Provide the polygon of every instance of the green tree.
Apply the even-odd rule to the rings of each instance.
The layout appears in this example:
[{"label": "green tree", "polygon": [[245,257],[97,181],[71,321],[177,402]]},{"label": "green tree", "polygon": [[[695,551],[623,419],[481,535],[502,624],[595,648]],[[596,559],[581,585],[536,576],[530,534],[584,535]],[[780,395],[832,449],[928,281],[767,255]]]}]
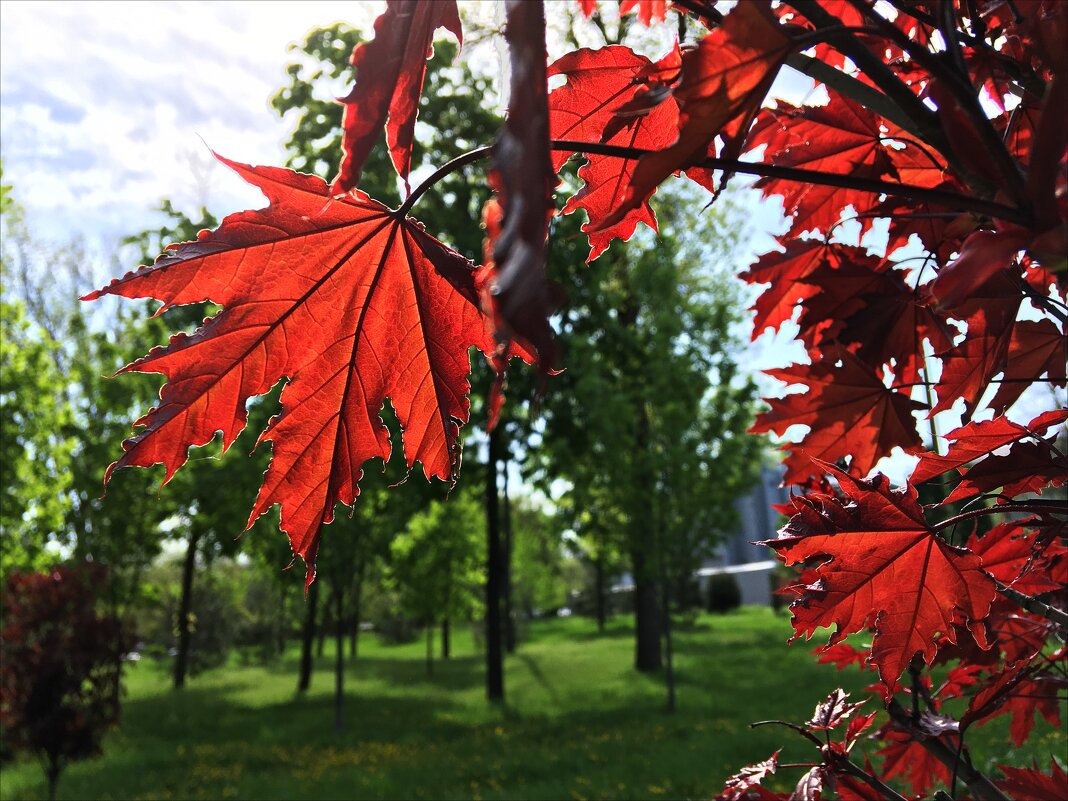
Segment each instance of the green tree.
[{"label": "green tree", "polygon": [[428,674],[432,672],[434,628],[440,624],[442,633],[442,657],[449,658],[449,626],[455,621],[470,619],[481,606],[479,590],[483,581],[483,567],[485,560],[481,510],[475,497],[469,492],[456,491],[446,500],[435,501],[426,509],[414,515],[403,532],[393,539],[390,548],[390,580],[399,590],[402,605],[407,614],[424,625],[427,641],[426,661]]},{"label": "green tree", "polygon": [[[607,562],[616,551],[626,555],[635,586],[636,666],[640,671],[661,669],[668,578],[688,575],[734,520],[731,503],[752,480],[759,465],[759,442],[745,438],[755,400],[755,386],[740,377],[735,358],[738,309],[742,307],[736,288],[705,267],[713,257],[727,258],[736,222],[716,212],[705,216],[695,230],[674,224],[667,203],[661,203],[661,232],[654,243],[647,235],[616,245],[593,264],[572,269],[565,282],[571,288],[571,303],[562,315],[560,337],[569,366],[545,401],[545,479],[566,479],[573,494],[571,524],[596,565]],[[564,265],[582,264],[566,244],[552,253],[552,265],[559,277]],[[717,252],[710,255],[708,243],[719,243]],[[598,595],[603,598],[603,569]]]}]

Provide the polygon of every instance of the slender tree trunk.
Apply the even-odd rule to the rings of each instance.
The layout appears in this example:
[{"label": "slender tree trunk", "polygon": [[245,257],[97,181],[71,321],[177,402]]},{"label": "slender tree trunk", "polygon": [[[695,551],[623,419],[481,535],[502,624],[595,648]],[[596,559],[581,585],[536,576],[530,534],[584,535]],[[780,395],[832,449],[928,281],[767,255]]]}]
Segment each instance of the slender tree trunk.
[{"label": "slender tree trunk", "polygon": [[61,771],[61,767],[58,758],[50,758],[48,766],[46,770],[46,774],[48,786],[48,797],[49,801],[56,801],[58,782]]},{"label": "slender tree trunk", "polygon": [[663,629],[664,633],[666,664],[667,706],[667,710],[673,714],[676,710],[676,686],[673,659],[673,645],[669,587],[667,580],[662,580],[662,587]]},{"label": "slender tree trunk", "polygon": [[332,595],[327,598],[321,614],[321,618],[318,623],[316,651],[316,657],[321,660],[324,657],[325,649],[325,640],[330,627],[329,611],[333,599]]},{"label": "slender tree trunk", "polygon": [[660,611],[658,601],[657,583],[652,576],[646,561],[646,556],[639,545],[632,553],[632,562],[635,590],[635,614],[636,636],[635,665],[636,669],[643,672],[651,672],[660,670],[662,665],[661,649]]},{"label": "slender tree trunk", "polygon": [[184,687],[189,665],[189,658],[192,638],[191,615],[192,596],[197,546],[200,532],[190,530],[186,554],[183,565],[180,603],[177,623],[178,633],[177,654],[175,664],[173,682],[174,689],[180,689]]},{"label": "slender tree trunk", "polygon": [[350,643],[349,654],[350,660],[355,661],[357,657],[362,605],[362,593],[367,559],[363,559],[357,574],[357,579],[353,588],[352,601],[353,610],[352,619],[352,629],[350,635]]},{"label": "slender tree trunk", "polygon": [[287,583],[280,583],[279,604],[277,619],[276,645],[279,654],[284,656],[287,639],[287,622],[285,612],[289,586]]},{"label": "slender tree trunk", "polygon": [[606,605],[605,582],[605,567],[604,562],[603,549],[599,549],[598,554],[594,562],[595,572],[596,617],[598,632],[603,635],[606,627]]},{"label": "slender tree trunk", "polygon": [[426,656],[426,672],[428,677],[433,675],[433,642],[434,628],[433,621],[428,621],[425,626]]},{"label": "slender tree trunk", "polygon": [[302,634],[302,642],[300,666],[298,682],[298,692],[304,692],[309,689],[311,680],[313,661],[313,648],[320,581],[312,582],[305,599],[306,608]]},{"label": "slender tree trunk", "polygon": [[497,474],[498,456],[498,434],[496,430],[488,436],[488,453],[485,494],[485,507],[487,522],[486,632],[487,699],[495,702],[504,700],[504,688],[501,607],[501,578],[502,558],[500,541]]},{"label": "slender tree trunk", "polygon": [[343,731],[344,723],[344,662],[345,620],[343,612],[343,593],[340,587],[336,587],[334,591],[335,609],[336,638],[335,679],[335,731],[339,733]]},{"label": "slender tree trunk", "polygon": [[451,658],[450,639],[450,619],[446,616],[441,623],[441,653],[443,661]]},{"label": "slender tree trunk", "polygon": [[503,496],[502,519],[503,547],[503,576],[504,631],[505,649],[510,655],[516,651],[516,631],[512,599],[512,552],[513,548],[511,510],[510,504],[508,474],[509,464],[509,453],[506,446],[503,464]]}]

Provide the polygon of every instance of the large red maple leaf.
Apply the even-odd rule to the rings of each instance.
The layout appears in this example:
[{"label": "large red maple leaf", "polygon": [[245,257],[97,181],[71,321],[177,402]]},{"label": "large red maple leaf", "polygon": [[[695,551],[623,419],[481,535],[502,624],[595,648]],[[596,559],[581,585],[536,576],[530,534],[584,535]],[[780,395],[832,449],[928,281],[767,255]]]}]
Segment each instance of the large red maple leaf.
[{"label": "large red maple leaf", "polygon": [[84,298],[112,295],[160,300],[162,311],[175,305],[211,301],[225,308],[194,334],[180,334],[121,372],[163,373],[168,380],[161,392],[161,402],[136,423],[145,429],[123,443],[124,453],[109,469],[163,463],[168,481],[187,458],[188,447],[205,445],[221,430],[224,449],[230,446],[247,423],[246,400],[289,378],[281,397],[283,409],[259,439],[273,442],[273,457],[249,521],[280,503],[282,528],[289,534],[294,551],[308,562],[310,582],[322,525],[332,520],[336,503],[354,503],[363,463],[374,457],[390,458],[390,436],[378,413],[388,397],[404,432],[404,453],[409,466],[420,460],[426,475],[449,480],[454,468],[459,425],[469,419],[468,348],[473,345],[490,354],[494,345],[478,305],[471,264],[428,234],[416,223],[358,192],[335,199],[322,179],[279,168],[255,167],[220,159],[270,199],[268,208],[229,215],[218,227]]},{"label": "large red maple leaf", "polygon": [[[660,62],[653,62],[623,46],[616,45],[595,50],[583,49],[569,53],[549,66],[548,76],[564,75],[568,81],[549,94],[550,126],[552,139],[576,140],[654,150],[672,145],[678,134],[678,106],[667,85],[679,75],[680,55],[677,46]],[[586,262],[597,258],[614,239],[629,239],[640,221],[656,231],[657,224],[647,196],[612,226],[600,226],[625,196],[637,159],[590,154],[578,173],[586,186],[568,199],[563,209],[565,214],[581,209],[587,211],[588,221],[581,227],[589,236],[591,250]],[[557,172],[570,157],[570,153],[558,151],[553,154],[553,165]]]},{"label": "large red maple leaf", "polygon": [[431,2],[416,0],[390,0],[385,11],[375,22],[373,40],[356,46],[350,60],[357,72],[355,87],[342,101],[345,105],[343,117],[343,160],[333,188],[340,192],[354,188],[358,183],[363,166],[378,137],[380,129],[386,122],[386,140],[394,166],[407,187],[418,105],[426,70],[426,60],[432,53],[433,33],[439,27],[444,27],[462,43],[462,29],[455,0],[435,0]]},{"label": "large red maple leaf", "polygon": [[776,540],[766,542],[790,565],[819,559],[814,581],[792,606],[795,637],[811,637],[817,628],[836,626],[828,645],[842,641],[847,634],[874,627],[871,658],[885,684],[891,687],[918,653],[930,664],[937,652],[936,635],[955,636],[954,623],[962,618],[970,622],[977,637],[983,637],[977,623],[985,617],[996,594],[994,581],[982,571],[979,558],[940,539],[927,524],[914,487],[892,490],[887,479],[879,474],[871,481],[857,480],[829,464],[819,463],[838,480],[847,501],[827,494],[793,498],[794,515]]},{"label": "large red maple leaf", "polygon": [[770,400],[771,410],[759,414],[750,431],[754,433],[774,432],[782,437],[790,426],[798,424],[811,426],[811,431],[795,446],[787,446],[795,452],[786,462],[788,472],[784,479],[785,483],[798,483],[815,474],[808,457],[815,457],[832,462],[849,456],[851,471],[866,475],[881,457],[888,455],[894,446],[916,446],[920,442],[911,412],[923,407],[907,396],[886,387],[871,368],[861,362],[846,349],[839,345],[826,348],[821,361],[811,365],[794,365],[788,368],[765,371],[771,376],[787,383],[807,385],[807,392]]}]

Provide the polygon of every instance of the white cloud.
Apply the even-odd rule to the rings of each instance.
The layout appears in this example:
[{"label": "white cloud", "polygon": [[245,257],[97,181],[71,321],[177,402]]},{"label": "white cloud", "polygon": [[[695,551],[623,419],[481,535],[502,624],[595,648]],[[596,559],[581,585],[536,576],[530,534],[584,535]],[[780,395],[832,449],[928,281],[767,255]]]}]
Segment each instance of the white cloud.
[{"label": "white cloud", "polygon": [[263,203],[259,195],[218,165],[207,169],[207,145],[221,153],[252,163],[280,163],[291,122],[278,119],[267,99],[288,80],[283,67],[293,58],[286,48],[312,28],[340,20],[367,27],[384,4],[380,2],[224,3],[4,3],[0,43],[0,136],[6,183],[12,183],[35,231],[54,240],[80,236],[108,242],[156,223],[152,210],[165,195],[187,210],[205,202],[220,214]]}]

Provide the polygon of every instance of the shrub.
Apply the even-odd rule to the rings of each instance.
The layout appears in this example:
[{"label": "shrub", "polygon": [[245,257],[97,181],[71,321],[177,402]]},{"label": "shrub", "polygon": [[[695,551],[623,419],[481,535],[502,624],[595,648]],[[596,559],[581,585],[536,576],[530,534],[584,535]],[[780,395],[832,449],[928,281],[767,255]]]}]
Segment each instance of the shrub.
[{"label": "shrub", "polygon": [[711,575],[708,589],[708,611],[715,613],[725,613],[738,608],[741,604],[741,593],[737,581],[734,576],[728,573]]},{"label": "shrub", "polygon": [[87,565],[77,568],[57,568],[49,573],[31,574],[11,573],[2,596],[4,624],[0,632],[0,724],[7,757],[24,750],[42,760],[49,785],[49,798],[54,798],[59,775],[67,763],[100,754],[103,734],[118,722],[122,660],[127,644],[118,618],[97,614],[97,598],[107,576],[99,566]]}]

